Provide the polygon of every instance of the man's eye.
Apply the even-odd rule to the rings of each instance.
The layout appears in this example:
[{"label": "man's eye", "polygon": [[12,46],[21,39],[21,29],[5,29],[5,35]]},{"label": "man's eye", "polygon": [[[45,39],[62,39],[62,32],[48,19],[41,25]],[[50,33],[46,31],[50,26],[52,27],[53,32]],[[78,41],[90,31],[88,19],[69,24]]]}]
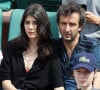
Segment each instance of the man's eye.
[{"label": "man's eye", "polygon": [[62,25],[66,25],[66,23],[62,23]]},{"label": "man's eye", "polygon": [[70,26],[75,26],[75,24],[74,23],[70,23]]}]

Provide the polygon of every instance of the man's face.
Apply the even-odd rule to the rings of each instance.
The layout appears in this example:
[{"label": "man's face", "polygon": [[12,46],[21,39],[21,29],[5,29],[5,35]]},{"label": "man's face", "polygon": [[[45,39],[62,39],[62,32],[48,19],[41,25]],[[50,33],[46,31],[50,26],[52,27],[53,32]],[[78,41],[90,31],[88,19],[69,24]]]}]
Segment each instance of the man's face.
[{"label": "man's face", "polygon": [[58,26],[59,24],[59,28],[62,38],[66,41],[72,41],[78,36],[80,29],[81,31],[81,26],[79,26],[79,23],[80,17],[78,13],[73,13],[70,15],[66,15],[68,16],[61,15],[59,21]]}]

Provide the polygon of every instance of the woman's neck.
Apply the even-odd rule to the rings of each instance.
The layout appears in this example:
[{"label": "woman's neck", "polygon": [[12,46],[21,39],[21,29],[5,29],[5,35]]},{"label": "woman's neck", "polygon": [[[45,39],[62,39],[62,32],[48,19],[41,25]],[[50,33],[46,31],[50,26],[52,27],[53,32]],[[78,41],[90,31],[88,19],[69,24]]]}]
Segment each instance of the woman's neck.
[{"label": "woman's neck", "polygon": [[29,49],[34,49],[38,47],[37,42],[38,44],[38,40],[36,39],[32,40],[30,40]]}]

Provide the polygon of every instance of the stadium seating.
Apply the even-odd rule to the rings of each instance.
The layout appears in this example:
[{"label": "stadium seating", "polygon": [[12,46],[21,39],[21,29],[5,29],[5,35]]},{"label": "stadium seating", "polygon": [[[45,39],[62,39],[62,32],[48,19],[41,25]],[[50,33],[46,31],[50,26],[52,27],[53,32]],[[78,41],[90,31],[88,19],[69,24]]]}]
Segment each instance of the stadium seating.
[{"label": "stadium seating", "polygon": [[[10,40],[18,36],[19,34],[20,36],[20,23],[24,10],[22,9],[15,9],[14,11],[13,9],[10,19],[10,23],[8,36],[8,40]],[[49,17],[51,28],[51,30],[53,38],[58,38],[59,34],[58,36],[58,30],[56,20],[56,12],[47,12],[47,13]]]},{"label": "stadium seating", "polygon": [[5,10],[16,9],[24,9],[29,5],[33,3],[37,3],[42,5],[46,10],[47,11],[56,11],[61,4],[62,4],[62,0],[0,0],[0,8],[5,11]]},{"label": "stadium seating", "polygon": [[56,12],[47,12],[47,14],[49,18],[51,30],[53,38],[58,38],[59,37],[57,24],[56,19]]},{"label": "stadium seating", "polygon": [[43,5],[43,6],[46,10],[47,11],[56,11],[62,2],[62,0],[24,0],[26,1],[22,0],[15,0],[17,5],[17,9],[25,9],[29,4],[33,3],[37,3]]},{"label": "stadium seating", "polygon": [[19,34],[20,36],[20,24],[21,20],[24,10],[22,9],[16,9],[12,11],[10,18],[10,20],[9,24],[10,22],[8,35],[8,40],[10,40],[18,36]]},{"label": "stadium seating", "polygon": [[1,50],[2,40],[2,17],[3,19],[2,14],[2,10],[0,8],[0,48]]},{"label": "stadium seating", "polygon": [[11,9],[11,1],[9,0],[0,0],[0,9],[4,10],[2,11],[7,11]]},{"label": "stadium seating", "polygon": [[47,11],[57,11],[58,7],[61,5],[62,1],[63,0],[27,0],[31,2],[29,3],[38,3],[42,5],[43,5],[43,6],[46,10]]}]

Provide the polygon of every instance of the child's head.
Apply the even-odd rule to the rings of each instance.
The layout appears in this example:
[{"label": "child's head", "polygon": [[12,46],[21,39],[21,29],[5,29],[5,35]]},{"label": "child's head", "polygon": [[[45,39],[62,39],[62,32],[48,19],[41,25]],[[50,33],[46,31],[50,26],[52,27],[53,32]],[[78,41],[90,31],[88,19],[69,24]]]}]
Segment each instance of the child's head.
[{"label": "child's head", "polygon": [[84,52],[80,53],[79,53],[74,56],[73,61],[73,67],[72,68],[76,82],[79,87],[86,87],[90,85],[92,85],[93,80],[95,76],[96,64],[96,59],[94,55],[90,53]]}]

